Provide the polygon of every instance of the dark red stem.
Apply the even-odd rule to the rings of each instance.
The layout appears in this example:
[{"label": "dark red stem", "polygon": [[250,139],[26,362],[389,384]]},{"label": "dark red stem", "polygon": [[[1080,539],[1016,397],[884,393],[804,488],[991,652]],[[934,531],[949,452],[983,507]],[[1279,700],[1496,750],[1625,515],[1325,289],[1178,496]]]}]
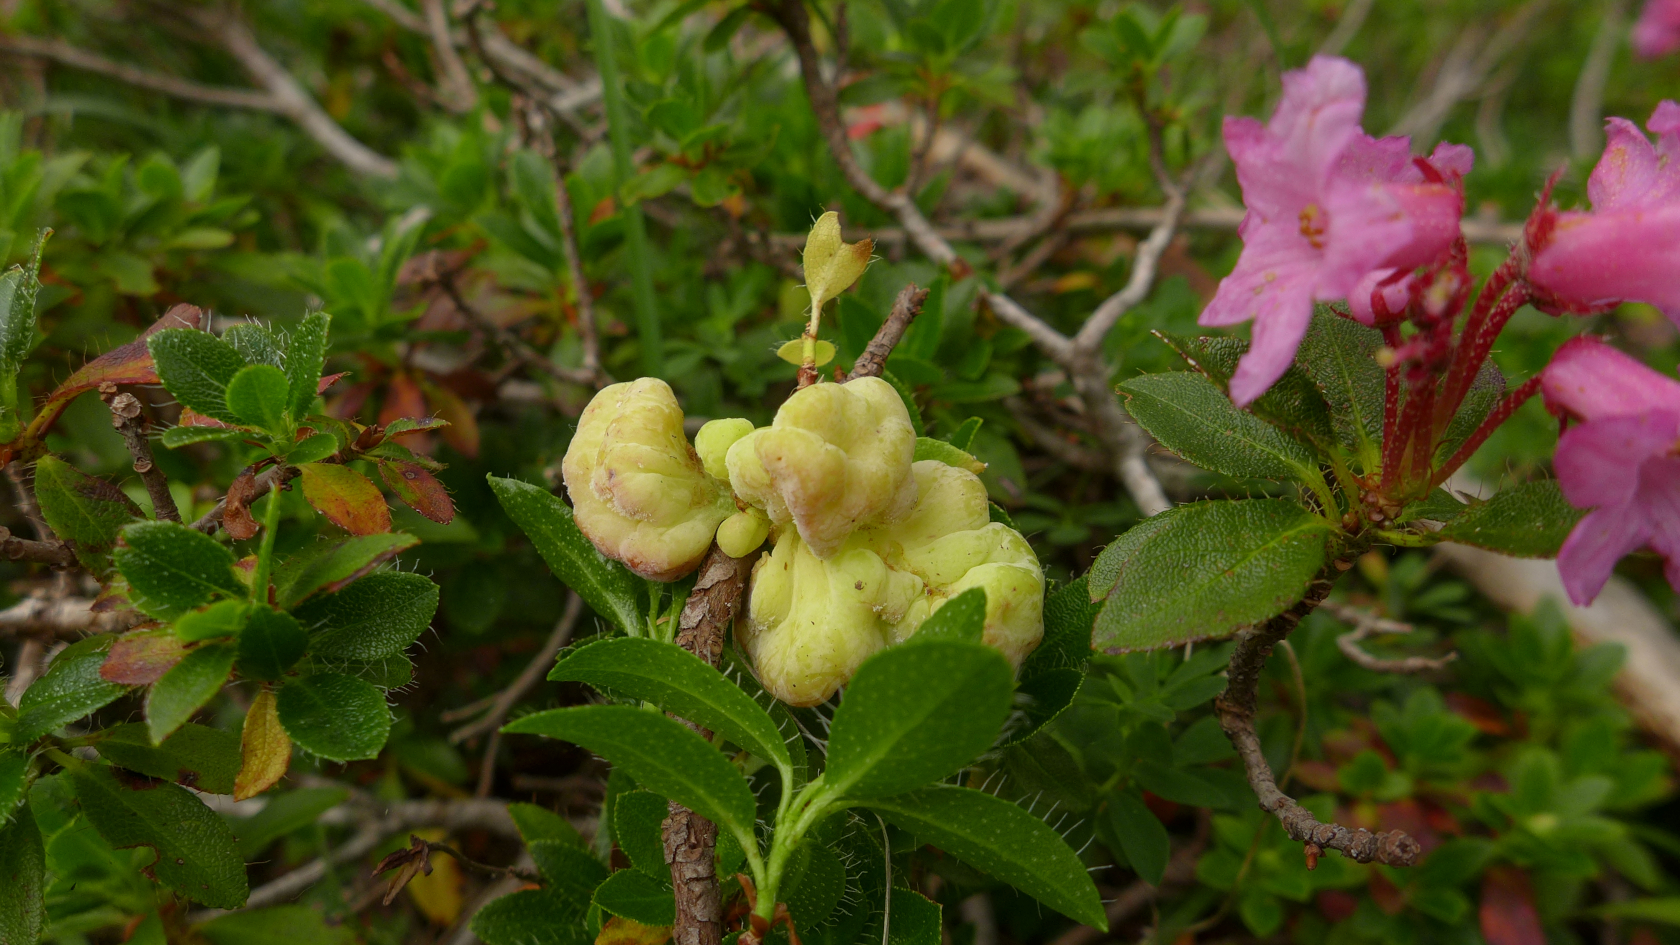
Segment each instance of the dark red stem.
[{"label": "dark red stem", "polygon": [[1531,298],[1525,282],[1510,284],[1517,267],[1513,256],[1490,277],[1466,324],[1448,376],[1443,396],[1437,406],[1435,429],[1444,429],[1462,402],[1498,336],[1514,313]]},{"label": "dark red stem", "polygon": [[1540,388],[1541,377],[1537,375],[1516,388],[1494,408],[1478,428],[1436,472],[1431,481],[1431,487],[1438,486],[1466,462],[1499,426],[1508,419]]},{"label": "dark red stem", "polygon": [[[1405,445],[1399,441],[1400,375],[1403,366],[1397,357],[1385,370],[1385,398],[1382,447],[1382,482],[1391,484],[1398,472],[1399,460]],[[1385,343],[1391,352],[1398,353],[1403,340],[1397,323],[1381,327]]]}]

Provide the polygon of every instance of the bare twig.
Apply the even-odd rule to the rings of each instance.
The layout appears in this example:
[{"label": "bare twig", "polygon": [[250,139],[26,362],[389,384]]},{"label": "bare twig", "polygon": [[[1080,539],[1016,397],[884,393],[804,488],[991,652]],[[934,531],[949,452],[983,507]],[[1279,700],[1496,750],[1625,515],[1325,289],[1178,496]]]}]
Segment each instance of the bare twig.
[{"label": "bare twig", "polygon": [[559,381],[594,388],[603,386],[598,372],[564,367],[534,350],[511,330],[501,325],[469,303],[460,292],[452,272],[438,273],[438,282],[460,313],[492,338],[507,355],[528,368],[547,375]]},{"label": "bare twig", "polygon": [[541,109],[530,109],[525,116],[531,145],[548,161],[553,170],[556,199],[556,209],[561,231],[561,249],[576,296],[577,328],[582,349],[582,369],[595,376],[595,386],[600,387],[613,382],[601,367],[598,331],[594,313],[592,291],[583,269],[576,238],[574,212],[565,178],[565,170],[554,144],[553,137]]},{"label": "bare twig", "polygon": [[887,318],[855,363],[846,380],[864,377],[879,377],[884,369],[886,361],[920,311],[930,291],[909,283],[897,295]]},{"label": "bare twig", "polygon": [[53,532],[46,523],[41,513],[32,488],[20,464],[15,462],[5,466],[5,473],[14,493],[18,509],[29,523],[37,538],[43,541],[50,541],[54,539]]},{"label": "bare twig", "polygon": [[564,611],[542,647],[514,681],[494,698],[483,716],[451,733],[448,740],[454,745],[499,728],[511,710],[526,693],[546,676],[556,655],[570,639],[582,611],[582,599],[574,592],[569,591]]},{"label": "bare twig", "polygon": [[[282,486],[298,475],[298,470],[295,466],[277,465],[269,467],[256,477],[244,503],[247,507],[269,492],[278,484]],[[227,499],[225,495],[214,507],[192,523],[191,527],[206,534],[214,534],[216,530],[222,526],[222,516],[227,504]]]},{"label": "bare twig", "polygon": [[40,674],[46,645],[40,640],[32,637],[23,641],[18,650],[10,678],[5,682],[4,699],[13,706],[18,706],[22,696],[30,687]]},{"label": "bare twig", "polygon": [[96,612],[92,609],[94,601],[81,597],[55,596],[50,594],[29,597],[0,612],[0,635],[11,634],[22,636],[51,636],[72,639],[88,634],[126,630],[144,618],[135,611]]},{"label": "bare twig", "polygon": [[1437,73],[1435,82],[1428,95],[1405,114],[1389,133],[1414,135],[1422,139],[1433,139],[1442,124],[1456,105],[1476,92],[1506,57],[1522,43],[1531,27],[1541,16],[1549,4],[1549,0],[1531,0],[1517,10],[1484,43],[1481,31],[1474,27],[1464,30],[1460,39],[1446,55]]},{"label": "bare twig", "polygon": [[1004,398],[1004,405],[1027,436],[1041,449],[1059,461],[1078,469],[1094,472],[1107,472],[1109,465],[1107,458],[1100,452],[1082,445],[1076,441],[1065,437],[1040,419],[1029,405],[1018,397]]},{"label": "bare twig", "polygon": [[16,538],[4,527],[0,525],[0,554],[9,560],[18,561],[27,561],[61,567],[75,566],[77,560],[72,549],[62,541],[55,539],[40,541]]},{"label": "bare twig", "polygon": [[1625,0],[1606,0],[1599,27],[1573,90],[1569,123],[1572,156],[1577,160],[1586,160],[1594,156],[1602,141],[1602,110],[1605,91],[1612,64],[1623,37],[1624,26]]},{"label": "bare twig", "polygon": [[132,467],[140,476],[153,506],[155,519],[180,523],[181,516],[169,488],[167,477],[156,467],[147,434],[147,422],[138,399],[129,393],[118,393],[115,385],[107,381],[99,386],[99,395],[111,411],[113,427],[122,438],[133,460]]},{"label": "bare twig", "polygon": [[428,35],[431,39],[438,73],[439,98],[448,109],[457,113],[469,112],[477,102],[477,93],[470,75],[456,48],[444,0],[420,0]]},{"label": "bare twig", "polygon": [[1337,646],[1349,660],[1364,668],[1375,672],[1409,674],[1440,670],[1457,658],[1456,652],[1438,658],[1417,656],[1395,659],[1389,659],[1373,656],[1358,645],[1360,641],[1377,634],[1410,634],[1416,629],[1411,624],[1382,617],[1371,611],[1336,601],[1327,601],[1320,605],[1324,611],[1353,626],[1354,630],[1337,637]]},{"label": "bare twig", "polygon": [[1325,56],[1338,56],[1361,28],[1374,5],[1374,0],[1352,0],[1342,11],[1336,26],[1318,49],[1318,54]]},{"label": "bare twig", "polygon": [[0,50],[15,55],[49,60],[84,71],[106,76],[129,85],[154,91],[182,100],[203,104],[281,113],[280,103],[271,95],[259,91],[212,86],[123,64],[59,40],[25,35],[0,35]]},{"label": "bare twig", "polygon": [[[676,919],[673,931],[673,945],[718,945],[722,936],[722,910],[715,858],[718,826],[672,800],[662,831],[665,860],[670,867],[676,906]],[[756,553],[743,558],[732,558],[714,543],[703,562],[698,577],[679,617],[675,642],[715,668],[720,662],[725,632],[734,620]],[[679,720],[708,740],[712,733],[691,721]]]},{"label": "bare twig", "polygon": [[1422,852],[1418,842],[1400,830],[1374,834],[1363,828],[1355,829],[1321,822],[1277,786],[1254,726],[1260,677],[1270,652],[1297,627],[1303,618],[1326,599],[1341,568],[1321,573],[1311,582],[1303,599],[1282,613],[1262,623],[1236,633],[1237,646],[1229,661],[1227,690],[1215,701],[1218,720],[1243,762],[1249,782],[1262,809],[1276,816],[1290,838],[1305,844],[1309,868],[1323,850],[1333,849],[1358,862],[1378,862],[1391,866],[1411,866]]}]

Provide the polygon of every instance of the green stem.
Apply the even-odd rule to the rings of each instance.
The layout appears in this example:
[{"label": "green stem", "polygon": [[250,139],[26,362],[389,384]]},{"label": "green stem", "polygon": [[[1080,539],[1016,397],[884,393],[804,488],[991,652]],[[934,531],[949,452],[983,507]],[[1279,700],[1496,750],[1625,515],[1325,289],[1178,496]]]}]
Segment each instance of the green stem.
[{"label": "green stem", "polygon": [[275,486],[270,490],[264,517],[264,531],[258,553],[251,586],[253,599],[266,604],[268,597],[268,585],[272,568],[273,550],[280,519],[280,485],[277,479]]},{"label": "green stem", "polygon": [[657,377],[663,374],[662,334],[655,294],[645,222],[639,204],[624,205],[623,187],[633,174],[629,123],[612,40],[612,23],[601,0],[587,0],[587,12],[598,73],[602,82],[603,98],[614,168],[614,191],[625,219],[627,252],[629,259],[638,338],[641,348],[643,374]]},{"label": "green stem", "polygon": [[825,790],[821,775],[807,785],[795,802],[779,811],[773,835],[769,858],[758,881],[756,914],[767,920],[773,918],[779,892],[779,886],[788,858],[804,835],[832,808],[831,792]]},{"label": "green stem", "polygon": [[1388,530],[1376,530],[1374,534],[1377,541],[1400,547],[1422,548],[1431,547],[1441,542],[1440,537],[1433,533],[1417,533]]}]

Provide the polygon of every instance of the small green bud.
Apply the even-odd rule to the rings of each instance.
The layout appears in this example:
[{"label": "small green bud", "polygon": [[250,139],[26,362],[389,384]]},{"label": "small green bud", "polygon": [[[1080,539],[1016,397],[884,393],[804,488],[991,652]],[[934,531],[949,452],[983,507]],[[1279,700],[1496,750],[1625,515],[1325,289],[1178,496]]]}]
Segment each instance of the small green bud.
[{"label": "small green bud", "polygon": [[741,438],[753,432],[754,424],[743,418],[722,418],[709,421],[700,428],[695,437],[694,446],[708,474],[721,481],[728,481],[726,455],[730,447]]}]

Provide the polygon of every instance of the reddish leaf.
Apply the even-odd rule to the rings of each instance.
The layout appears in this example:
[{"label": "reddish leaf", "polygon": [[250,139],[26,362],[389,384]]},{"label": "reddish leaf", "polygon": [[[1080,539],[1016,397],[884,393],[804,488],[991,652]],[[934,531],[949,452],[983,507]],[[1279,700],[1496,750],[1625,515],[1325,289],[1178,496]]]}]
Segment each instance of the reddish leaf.
[{"label": "reddish leaf", "polygon": [[390,512],[378,487],[360,473],[343,465],[320,463],[307,463],[298,467],[302,474],[302,491],[307,502],[334,523],[356,535],[368,535],[385,533],[391,530]]},{"label": "reddish leaf", "polygon": [[453,519],[455,512],[453,504],[444,486],[428,471],[414,463],[395,461],[379,464],[382,478],[398,498],[427,518],[440,524],[447,524]]},{"label": "reddish leaf", "polygon": [[233,540],[245,540],[254,536],[259,529],[249,506],[256,493],[256,479],[254,467],[248,467],[230,484],[221,518],[222,526]]},{"label": "reddish leaf", "polygon": [[1340,923],[1353,917],[1359,906],[1359,899],[1344,890],[1323,890],[1316,894],[1316,904],[1321,915],[1331,923]]},{"label": "reddish leaf", "polygon": [[204,312],[195,306],[181,304],[173,307],[143,332],[138,338],[91,361],[73,374],[51,394],[29,427],[24,439],[37,440],[43,437],[71,401],[84,392],[95,389],[102,383],[125,384],[155,384],[160,381],[146,343],[152,335],[165,328],[200,328],[204,320]]},{"label": "reddish leaf", "polygon": [[245,429],[220,420],[195,412],[191,408],[183,407],[177,421],[177,426],[190,427],[207,427],[221,429]]},{"label": "reddish leaf", "polygon": [[317,394],[323,394],[341,379],[347,376],[351,372],[341,372],[323,376],[318,383]]},{"label": "reddish leaf", "polygon": [[479,450],[479,432],[475,417],[466,403],[452,391],[442,386],[429,384],[425,388],[426,396],[437,416],[450,424],[442,430],[441,436],[452,448],[466,456],[476,458]]},{"label": "reddish leaf", "polygon": [[1489,702],[1466,693],[1450,693],[1445,696],[1445,701],[1449,708],[1469,721],[1480,731],[1486,734],[1502,737],[1510,734],[1511,727],[1504,714],[1498,707]]},{"label": "reddish leaf", "polygon": [[1491,868],[1484,876],[1479,916],[1482,934],[1488,945],[1545,945],[1546,940],[1533,899],[1533,894],[1526,874],[1511,866]]},{"label": "reddish leaf", "polygon": [[100,670],[100,676],[107,681],[124,685],[149,685],[157,681],[186,654],[185,646],[169,627],[127,632],[112,643],[106,660]]},{"label": "reddish leaf", "polygon": [[[382,428],[400,419],[416,419],[430,416],[431,412],[419,385],[407,373],[396,373],[390,379],[377,421]],[[422,452],[429,452],[433,441],[429,435],[422,434],[411,438],[409,444],[412,449]]]}]

